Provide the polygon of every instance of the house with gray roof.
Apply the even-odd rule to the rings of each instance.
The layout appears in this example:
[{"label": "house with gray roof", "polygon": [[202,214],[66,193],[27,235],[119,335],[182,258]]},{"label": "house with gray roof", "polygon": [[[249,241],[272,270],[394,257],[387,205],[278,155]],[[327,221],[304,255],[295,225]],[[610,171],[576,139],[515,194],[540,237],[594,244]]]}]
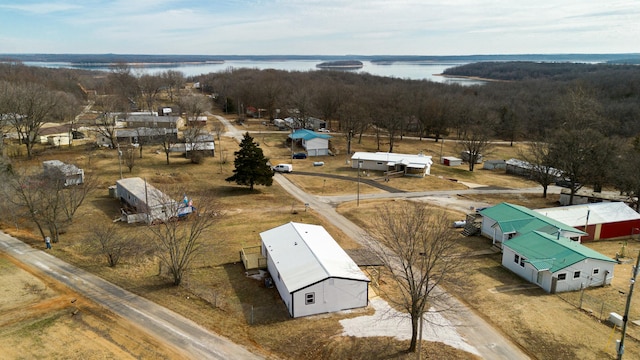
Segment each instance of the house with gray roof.
[{"label": "house with gray roof", "polygon": [[408,154],[381,152],[355,152],[351,158],[351,164],[352,168],[357,169],[379,171],[390,173],[391,172],[402,173],[406,176],[423,177],[430,174],[430,168],[433,163],[431,156],[420,154]]}]

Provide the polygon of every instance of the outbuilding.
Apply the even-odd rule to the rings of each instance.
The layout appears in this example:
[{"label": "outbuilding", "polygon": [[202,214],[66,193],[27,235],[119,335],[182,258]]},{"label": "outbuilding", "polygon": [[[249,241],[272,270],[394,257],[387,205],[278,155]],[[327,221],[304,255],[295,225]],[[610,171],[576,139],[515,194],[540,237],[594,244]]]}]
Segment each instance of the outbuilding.
[{"label": "outbuilding", "polygon": [[462,162],[463,160],[459,158],[451,156],[443,156],[445,157],[441,157],[441,164],[442,164],[446,166],[458,166],[462,165]]},{"label": "outbuilding", "polygon": [[623,202],[602,202],[598,203],[591,203],[560,207],[537,209],[535,211],[548,217],[584,231],[588,234],[580,238],[582,242],[587,241],[622,238],[629,237],[635,235],[640,235],[640,214],[639,214]]},{"label": "outbuilding", "polygon": [[363,307],[368,305],[368,284],[370,280],[322,226],[291,222],[261,233],[261,253],[266,259],[267,267],[274,284],[285,304],[291,317],[299,317]]},{"label": "outbuilding", "polygon": [[351,164],[352,168],[357,169],[379,171],[391,173],[392,172],[402,173],[407,176],[423,177],[430,174],[430,168],[433,163],[432,157],[421,154],[416,155],[395,153],[381,152],[369,153],[371,152],[355,152],[351,158]]},{"label": "outbuilding", "polygon": [[613,277],[614,266],[617,262],[579,243],[560,236],[555,236],[539,231],[535,231],[515,237],[503,245],[502,265],[526,280],[539,286],[547,292],[552,293],[579,290],[583,288],[610,284]]}]

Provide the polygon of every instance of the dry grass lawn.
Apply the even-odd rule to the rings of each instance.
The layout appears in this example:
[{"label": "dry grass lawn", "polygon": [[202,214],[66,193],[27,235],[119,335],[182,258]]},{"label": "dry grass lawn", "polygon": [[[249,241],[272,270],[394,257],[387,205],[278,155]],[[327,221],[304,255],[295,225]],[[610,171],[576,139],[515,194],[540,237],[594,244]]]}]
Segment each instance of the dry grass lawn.
[{"label": "dry grass lawn", "polygon": [[[92,225],[109,223],[120,214],[118,201],[108,197],[108,188],[121,176],[115,151],[104,149],[88,151],[79,146],[69,150],[44,150],[36,161],[16,162],[15,166],[41,166],[42,160],[55,159],[73,163],[98,177],[100,186],[76,216],[73,224],[54,247],[52,254],[171,309],[240,344],[254,348],[269,358],[302,359],[395,359],[414,358],[401,352],[409,344],[387,338],[362,338],[342,337],[338,320],[372,311],[367,309],[346,313],[290,319],[275,289],[267,289],[262,282],[246,276],[238,255],[240,247],[259,245],[261,232],[291,221],[320,224],[345,248],[357,248],[357,244],[312,210],[305,211],[304,205],[295,200],[276,184],[271,187],[258,187],[253,191],[224,181],[233,171],[233,153],[238,147],[234,141],[224,138],[217,145],[216,158],[206,158],[203,164],[195,165],[179,155],[171,155],[171,165],[166,165],[164,154],[154,147],[144,147],[142,159],[138,159],[131,173],[123,167],[124,176],[140,176],[177,197],[207,191],[213,194],[223,215],[214,228],[204,236],[205,250],[180,288],[171,286],[168,277],[158,275],[158,264],[155,258],[121,263],[113,269],[85,253],[85,243]],[[475,270],[460,296],[538,358],[608,358],[610,353],[597,350],[605,348],[610,329],[571,307],[558,298],[535,290],[493,294],[489,289],[522,281],[502,269],[495,255],[469,259],[469,267]],[[499,173],[479,169],[471,173],[460,167],[450,168],[435,164],[432,169],[433,176],[425,178],[393,178],[387,185],[406,191],[418,191],[467,188],[453,179],[502,187],[521,188],[536,185],[529,181]],[[325,166],[313,167],[314,159],[294,160],[294,173],[286,176],[307,191],[319,195],[354,194],[356,182],[294,174],[303,171],[357,177],[344,155],[345,139],[338,134],[330,134],[338,156],[321,158]],[[421,151],[437,160],[442,150],[444,155],[459,155],[454,142],[436,143],[432,140],[405,140],[396,145],[394,152],[416,153]],[[258,133],[253,135],[273,164],[290,161],[290,149],[283,145],[287,132],[275,133]],[[365,229],[374,214],[376,202],[361,202],[356,212],[353,203],[342,204],[338,209]],[[24,340],[27,357],[41,357],[39,352],[29,353],[29,343],[43,342],[45,333],[18,331],[1,331],[3,343],[11,345]],[[424,346],[424,357],[431,359],[472,359],[471,355],[439,343],[429,343]],[[5,217],[4,231],[15,234],[37,248],[44,246],[30,226]],[[75,329],[74,320],[63,311],[51,321],[56,330],[58,326]],[[484,249],[489,246],[484,239],[462,238],[461,249]],[[353,143],[353,151],[377,151],[372,137],[364,137],[361,144]],[[485,155],[485,159],[514,157],[514,148],[495,147],[495,156]],[[144,358],[165,356],[159,347],[157,355],[147,355],[144,344],[133,350],[123,345],[131,353]],[[97,320],[123,322],[108,317],[92,307]],[[629,356],[638,354],[636,343],[630,343],[627,352]],[[121,224],[133,231],[144,230],[144,226]],[[381,190],[361,184],[363,193]],[[246,129],[259,130],[261,125],[249,122]],[[86,345],[99,340],[85,341],[81,337],[77,342]],[[97,331],[93,338],[103,337],[105,332]],[[92,322],[92,329],[100,329],[98,322]],[[97,345],[92,351],[101,352],[101,345]],[[220,150],[226,163],[220,163]],[[141,344],[151,343],[151,339],[144,339]]]}]

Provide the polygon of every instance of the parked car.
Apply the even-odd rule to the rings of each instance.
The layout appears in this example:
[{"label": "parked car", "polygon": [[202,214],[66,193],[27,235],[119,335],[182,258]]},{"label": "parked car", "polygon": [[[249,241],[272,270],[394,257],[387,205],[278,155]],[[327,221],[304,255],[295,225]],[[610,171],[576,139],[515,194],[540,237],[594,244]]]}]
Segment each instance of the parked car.
[{"label": "parked car", "polygon": [[305,153],[294,153],[292,157],[294,159],[305,159],[307,158],[307,154]]},{"label": "parked car", "polygon": [[293,168],[291,164],[279,164],[271,168],[274,172],[291,173],[293,170]]},{"label": "parked car", "polygon": [[[555,181],[555,185],[558,186],[571,189],[569,188],[573,187],[570,179],[563,178],[565,179],[559,179]],[[576,183],[575,186],[576,188],[580,188],[581,186],[581,184],[580,183]]]},{"label": "parked car", "polygon": [[317,131],[319,132],[328,133],[331,131],[328,129],[324,128],[321,128]]}]

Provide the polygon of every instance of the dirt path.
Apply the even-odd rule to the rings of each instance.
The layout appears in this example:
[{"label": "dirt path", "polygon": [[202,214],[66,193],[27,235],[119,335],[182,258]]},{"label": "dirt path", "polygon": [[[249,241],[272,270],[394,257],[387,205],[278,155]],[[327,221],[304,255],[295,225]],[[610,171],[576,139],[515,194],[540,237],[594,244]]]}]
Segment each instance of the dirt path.
[{"label": "dirt path", "polygon": [[0,232],[0,250],[23,263],[49,275],[56,280],[93,301],[134,324],[144,331],[193,359],[259,359],[260,357],[233,343],[227,339],[212,333],[206,329],[178,314],[112,284],[94,275],[73,266],[41,250],[35,249],[12,237]]}]

